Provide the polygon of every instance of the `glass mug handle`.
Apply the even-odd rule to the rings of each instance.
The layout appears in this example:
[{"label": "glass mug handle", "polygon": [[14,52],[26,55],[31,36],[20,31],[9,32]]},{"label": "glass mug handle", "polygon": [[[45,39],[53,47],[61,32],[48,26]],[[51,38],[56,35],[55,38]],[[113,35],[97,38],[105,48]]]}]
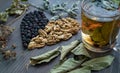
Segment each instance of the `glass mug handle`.
[{"label": "glass mug handle", "polygon": [[[120,52],[120,41],[119,43],[120,39],[120,30],[119,31],[117,38],[116,36],[117,42],[116,40],[115,45],[113,49],[118,52]],[[118,24],[119,27],[120,28],[120,23]],[[118,20],[119,18],[119,20],[120,21],[120,17],[120,14]]]}]

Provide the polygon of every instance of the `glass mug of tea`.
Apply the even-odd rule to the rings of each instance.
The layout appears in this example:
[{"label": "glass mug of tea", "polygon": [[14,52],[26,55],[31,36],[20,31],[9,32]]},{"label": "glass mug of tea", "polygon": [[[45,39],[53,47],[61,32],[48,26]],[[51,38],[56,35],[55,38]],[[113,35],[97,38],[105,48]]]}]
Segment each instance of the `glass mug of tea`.
[{"label": "glass mug of tea", "polygon": [[91,1],[93,0],[83,0],[81,4],[81,10],[82,10],[81,14],[82,22],[81,27],[82,41],[84,45],[86,48],[87,49],[93,52],[98,52],[102,53],[110,51],[114,46],[114,44],[116,40],[116,35],[117,37],[119,30],[119,26],[118,28],[120,21],[120,15],[119,6],[117,7],[115,6],[114,8],[114,2],[113,4],[113,8],[109,6],[109,4],[109,2],[107,2],[108,5],[104,5],[106,4],[105,2],[107,1],[103,2],[99,0]]}]

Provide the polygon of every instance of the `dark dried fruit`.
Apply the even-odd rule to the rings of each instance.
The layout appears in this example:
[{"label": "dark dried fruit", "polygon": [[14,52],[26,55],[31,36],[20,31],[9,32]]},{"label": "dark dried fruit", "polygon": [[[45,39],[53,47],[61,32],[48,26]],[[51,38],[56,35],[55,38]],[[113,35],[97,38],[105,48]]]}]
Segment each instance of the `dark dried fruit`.
[{"label": "dark dried fruit", "polygon": [[33,11],[35,12],[30,12],[26,14],[22,20],[20,27],[21,28],[21,32],[22,42],[24,47],[27,48],[28,44],[32,38],[38,35],[38,30],[40,29],[44,29],[49,20],[46,18],[45,14],[41,11]]}]

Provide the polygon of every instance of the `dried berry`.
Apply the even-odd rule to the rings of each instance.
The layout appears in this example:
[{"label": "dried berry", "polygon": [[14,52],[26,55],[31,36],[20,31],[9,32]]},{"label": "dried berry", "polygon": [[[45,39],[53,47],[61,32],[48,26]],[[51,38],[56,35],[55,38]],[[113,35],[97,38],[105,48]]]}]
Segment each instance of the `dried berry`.
[{"label": "dried berry", "polygon": [[38,35],[38,30],[40,29],[44,29],[49,20],[46,18],[45,14],[41,11],[35,11],[33,12],[27,13],[22,20],[20,27],[21,29],[21,34],[23,45],[26,49],[28,45],[28,44],[32,38]]}]

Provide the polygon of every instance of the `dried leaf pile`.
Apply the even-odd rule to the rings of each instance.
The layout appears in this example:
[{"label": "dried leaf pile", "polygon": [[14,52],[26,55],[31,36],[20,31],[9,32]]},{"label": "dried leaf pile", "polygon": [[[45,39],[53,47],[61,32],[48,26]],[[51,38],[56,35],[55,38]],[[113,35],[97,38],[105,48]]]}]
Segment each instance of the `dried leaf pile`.
[{"label": "dried leaf pile", "polygon": [[[56,49],[50,51],[38,56],[32,57],[30,59],[30,64],[35,66],[36,64],[47,63],[49,62],[60,54],[61,57],[60,58],[60,62],[56,65],[55,65],[53,69],[51,69],[49,73],[91,73],[92,70],[97,71],[104,69],[110,66],[112,63],[114,59],[114,57],[110,55],[104,56],[103,57],[91,58],[90,54],[88,53],[83,44],[82,42],[81,44],[79,40],[79,43],[77,39],[76,41],[74,41],[67,45],[61,47],[61,48],[59,47]],[[61,59],[63,53],[65,53],[68,54],[66,55],[64,54],[64,57],[67,59],[62,59],[61,61]],[[72,56],[74,57],[69,57],[67,55],[74,55]],[[71,49],[69,49],[69,46],[73,48]],[[60,50],[65,50],[63,51]]]},{"label": "dried leaf pile", "polygon": [[79,6],[78,8],[80,1],[81,0],[76,1],[78,2],[73,2],[69,8],[68,5],[69,2],[64,2],[60,3],[61,0],[56,1],[56,3],[58,2],[60,4],[52,4],[49,0],[43,0],[43,4],[42,5],[38,7],[39,6],[35,6],[30,4],[32,6],[38,9],[48,13],[49,14],[53,16],[51,19],[52,20],[56,20],[61,18],[66,17],[76,18],[78,14]]},{"label": "dried leaf pile", "polygon": [[67,40],[72,37],[72,35],[76,34],[79,30],[80,28],[80,24],[75,20],[71,18],[64,18],[54,21],[50,21],[46,26],[44,30],[41,29],[37,32],[39,32],[39,35],[33,38],[29,44],[28,47],[28,49],[32,49],[44,47],[46,45],[51,45],[56,44],[56,43],[61,41],[62,40]]},{"label": "dried leaf pile", "polygon": [[22,15],[23,12],[24,14],[24,10],[25,12],[28,8],[28,5],[26,4],[21,3],[24,1],[20,0],[12,0],[12,2],[11,6],[4,11],[5,12],[0,12],[0,23],[4,23],[5,22],[8,20],[9,16],[14,15],[18,16]]},{"label": "dried leaf pile", "polygon": [[10,15],[21,15],[25,10],[26,8],[27,10],[28,5],[20,3],[23,1],[19,0],[13,0],[11,5],[7,10],[6,8],[6,12]]}]

